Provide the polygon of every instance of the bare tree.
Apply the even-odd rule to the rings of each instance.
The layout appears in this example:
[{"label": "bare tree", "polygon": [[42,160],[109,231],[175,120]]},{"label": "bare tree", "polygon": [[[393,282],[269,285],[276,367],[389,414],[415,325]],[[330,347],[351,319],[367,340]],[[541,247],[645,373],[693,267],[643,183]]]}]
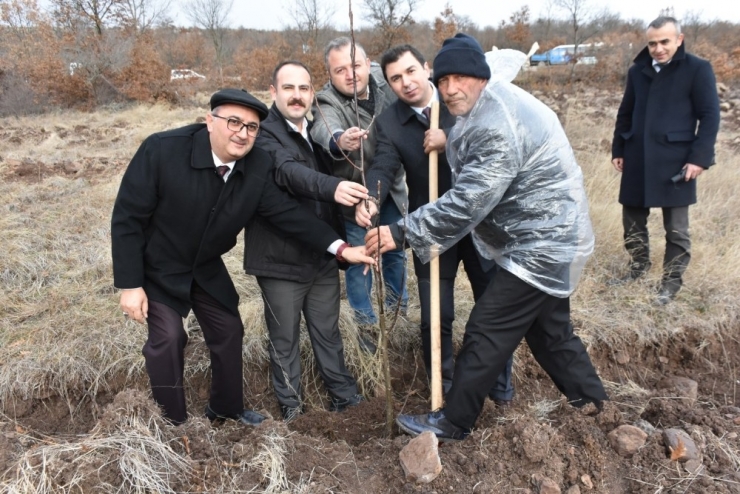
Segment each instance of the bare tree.
[{"label": "bare tree", "polygon": [[369,17],[374,23],[376,27],[380,31],[379,36],[380,42],[378,47],[380,51],[386,50],[404,38],[404,31],[406,26],[414,23],[412,16],[413,13],[423,0],[364,0],[365,8]]},{"label": "bare tree", "polygon": [[333,28],[331,20],[337,9],[321,0],[291,0],[287,9],[291,18],[293,19],[302,47],[304,53],[316,50],[323,46],[327,37],[327,33],[331,32]]},{"label": "bare tree", "polygon": [[592,37],[601,32],[603,23],[613,18],[607,9],[601,12],[596,12],[590,3],[590,0],[553,0],[553,5],[566,13],[567,21],[570,27],[570,34],[573,46],[573,56],[570,74],[570,80],[574,78],[575,66],[578,60],[579,52],[578,47]]},{"label": "bare tree", "polygon": [[586,25],[592,21],[594,16],[593,10],[588,0],[554,0],[553,2],[556,7],[565,12],[570,28],[572,37],[571,42],[576,46],[573,48],[577,49],[578,45],[593,35],[593,33],[586,33],[584,29]]},{"label": "bare tree", "polygon": [[716,20],[712,20],[705,22],[703,18],[703,12],[700,10],[688,10],[680,20],[682,30],[693,45],[698,43],[700,36],[711,28],[716,24]]},{"label": "bare tree", "polygon": [[98,36],[102,36],[104,30],[108,23],[112,23],[118,5],[121,0],[52,0],[52,8],[55,18],[64,25],[73,26],[81,21],[92,26]]},{"label": "bare tree", "polygon": [[121,25],[132,29],[137,32],[143,32],[153,27],[158,24],[166,24],[169,20],[167,13],[173,0],[119,0],[115,15]]},{"label": "bare tree", "polygon": [[189,0],[186,5],[186,14],[193,24],[204,30],[214,47],[217,65],[221,82],[223,82],[223,66],[227,57],[228,51],[226,41],[227,27],[228,23],[227,20],[233,5],[233,0]]}]

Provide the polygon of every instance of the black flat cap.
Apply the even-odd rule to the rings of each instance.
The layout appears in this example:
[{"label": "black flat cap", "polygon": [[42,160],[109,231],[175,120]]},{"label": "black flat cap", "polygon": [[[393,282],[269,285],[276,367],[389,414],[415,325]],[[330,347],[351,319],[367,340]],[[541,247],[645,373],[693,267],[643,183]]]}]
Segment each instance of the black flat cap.
[{"label": "black flat cap", "polygon": [[210,100],[211,110],[219,106],[226,104],[231,104],[245,107],[254,110],[258,113],[260,121],[264,120],[268,115],[268,107],[244,89],[225,88],[213,94]]}]

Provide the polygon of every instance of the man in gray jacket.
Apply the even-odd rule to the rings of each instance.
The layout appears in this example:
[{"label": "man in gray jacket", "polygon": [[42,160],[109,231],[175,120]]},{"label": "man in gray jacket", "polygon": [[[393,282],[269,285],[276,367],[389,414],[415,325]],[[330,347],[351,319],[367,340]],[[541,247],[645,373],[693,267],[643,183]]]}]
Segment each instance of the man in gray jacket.
[{"label": "man in gray jacket", "polygon": [[[333,176],[363,184],[362,161],[367,166],[373,159],[375,148],[375,134],[374,119],[397,98],[385,82],[379,67],[373,66],[360,45],[355,44],[355,62],[353,66],[351,54],[352,43],[349,38],[343,37],[330,41],[325,50],[325,60],[330,80],[316,95],[316,103],[312,110],[315,121],[311,131],[313,141],[324,148],[334,159]],[[371,302],[372,279],[370,275],[363,276],[363,267],[349,267],[346,272],[346,287],[348,300],[355,313],[355,320],[362,325],[372,325],[378,321]],[[385,253],[382,258],[383,274],[386,286],[386,306],[391,308],[395,306],[400,296],[403,308],[407,304],[405,257],[404,251],[400,249]],[[399,170],[390,192],[390,200],[385,201],[380,207],[380,224],[394,223],[401,219],[401,211],[406,210],[407,200],[403,170]],[[348,242],[353,245],[364,245],[365,229],[355,223],[354,208],[344,206],[342,210]],[[361,341],[367,351],[374,352],[374,343],[365,338]],[[376,186],[367,184],[368,190]]]},{"label": "man in gray jacket", "polygon": [[[501,267],[482,296],[477,300],[466,325],[463,345],[458,355],[452,385],[446,396],[446,408],[423,415],[399,415],[397,422],[403,431],[416,435],[429,430],[442,440],[464,440],[477,419],[491,385],[523,338],[538,362],[573,406],[582,406],[593,402],[598,408],[608,397],[581,340],[574,333],[570,318],[570,296],[576,288],[583,266],[593,250],[594,243],[582,174],[557,116],[536,98],[500,77],[493,78],[479,43],[463,33],[446,40],[434,61],[434,81],[448,109],[458,119],[447,139],[446,154],[455,179],[453,187],[435,202],[421,206],[406,218],[406,239],[423,263],[429,261],[435,246],[443,253],[471,231],[477,253]],[[395,248],[401,241],[401,223],[371,230],[366,238],[367,254],[375,254],[380,236],[382,249]]]}]

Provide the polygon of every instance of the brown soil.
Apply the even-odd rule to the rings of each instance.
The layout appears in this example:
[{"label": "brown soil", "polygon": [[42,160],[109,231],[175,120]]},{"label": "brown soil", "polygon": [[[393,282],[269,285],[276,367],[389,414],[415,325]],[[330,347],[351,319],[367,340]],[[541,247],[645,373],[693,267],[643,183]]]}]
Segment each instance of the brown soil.
[{"label": "brown soil", "polygon": [[[14,410],[6,405],[7,418],[0,423],[0,471],[14,468],[22,455],[45,443],[78,444],[77,434],[101,435],[120,427],[122,406],[159,425],[168,444],[191,463],[190,475],[169,480],[173,491],[210,492],[226,489],[223,476],[228,475],[230,485],[262,489],[269,487],[260,469],[246,467],[262,449],[268,435],[276,434],[284,439],[287,482],[312,492],[538,492],[536,479],[547,476],[565,492],[652,493],[659,492],[716,493],[740,493],[737,434],[740,414],[735,377],[728,369],[736,369],[740,363],[737,341],[705,340],[701,351],[697,341],[679,338],[661,347],[650,346],[626,348],[631,364],[604,347],[590,352],[605,381],[615,382],[633,381],[651,391],[662,377],[672,375],[689,377],[699,382],[699,398],[694,404],[657,390],[642,399],[615,397],[596,415],[567,406],[525,347],[518,350],[516,372],[517,398],[512,406],[502,409],[487,401],[475,431],[464,442],[440,445],[443,472],[429,486],[406,482],[397,455],[410,438],[394,430],[393,438],[385,436],[385,401],[377,397],[342,413],[332,413],[318,406],[309,407],[307,413],[287,425],[278,420],[269,420],[255,430],[229,422],[213,426],[198,416],[179,428],[164,424],[148,394],[146,381],[108,395],[80,399],[72,419],[69,405],[61,399],[16,403]],[[414,356],[398,356],[392,360],[408,364],[394,369],[395,411],[420,414],[428,410],[426,384],[419,379],[421,368],[413,369]],[[704,470],[696,476],[675,461],[671,461],[662,440],[660,428],[682,427],[702,446]],[[658,429],[632,458],[623,458],[612,449],[606,435],[621,424],[634,424],[641,418]],[[269,388],[266,369],[252,368],[244,374],[250,405],[276,417],[280,415]],[[91,492],[105,485],[119,485],[118,469],[98,470],[106,462],[104,457],[90,464],[80,492]],[[207,374],[190,381],[192,414],[202,410],[208,387]],[[554,409],[545,413],[534,411],[534,404],[552,401]],[[70,452],[64,461],[73,461],[78,453]],[[711,362],[726,362],[720,368]],[[202,340],[190,345],[203,346]]]}]

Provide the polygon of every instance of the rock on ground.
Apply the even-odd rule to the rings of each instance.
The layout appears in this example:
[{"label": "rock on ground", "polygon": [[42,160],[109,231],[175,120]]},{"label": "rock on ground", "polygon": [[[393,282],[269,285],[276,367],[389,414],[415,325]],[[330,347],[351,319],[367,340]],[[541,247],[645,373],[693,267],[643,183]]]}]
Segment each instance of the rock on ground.
[{"label": "rock on ground", "polygon": [[438,451],[438,440],[432,432],[426,431],[410,441],[399,453],[399,457],[407,480],[420,483],[428,483],[434,480],[442,470],[442,466]]},{"label": "rock on ground", "polygon": [[677,397],[686,398],[692,406],[696,402],[698,395],[698,383],[691,379],[683,377],[673,376],[669,376],[658,382],[658,388],[668,390],[676,394]]},{"label": "rock on ground", "polygon": [[669,456],[673,460],[677,460],[681,462],[685,462],[689,460],[701,460],[701,453],[693,440],[684,430],[672,428],[664,430],[663,435],[664,444],[667,446]]},{"label": "rock on ground", "polygon": [[624,457],[630,457],[636,453],[645,443],[648,436],[642,429],[634,426],[625,424],[620,426],[613,430],[608,434],[608,438],[613,449],[619,454]]}]

